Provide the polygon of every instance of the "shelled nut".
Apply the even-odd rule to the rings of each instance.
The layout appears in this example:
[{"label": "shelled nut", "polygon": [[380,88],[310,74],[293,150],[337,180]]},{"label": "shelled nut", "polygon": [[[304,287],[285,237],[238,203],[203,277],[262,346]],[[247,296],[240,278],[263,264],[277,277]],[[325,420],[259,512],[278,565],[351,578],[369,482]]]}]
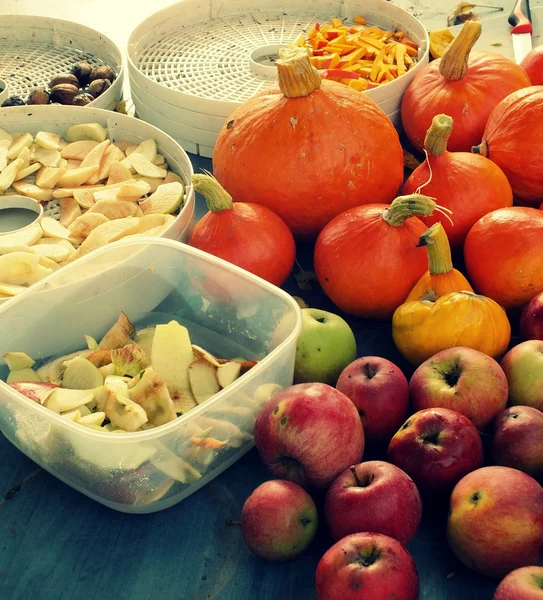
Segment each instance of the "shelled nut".
[{"label": "shelled nut", "polygon": [[51,102],[58,102],[62,104],[72,104],[73,100],[79,93],[79,89],[77,86],[67,83],[62,83],[52,87],[50,96]]},{"label": "shelled nut", "polygon": [[96,98],[106,91],[111,86],[111,82],[106,79],[98,79],[91,82],[86,90],[95,98]]},{"label": "shelled nut", "polygon": [[112,82],[115,78],[115,74],[112,68],[106,65],[102,65],[93,68],[90,75],[89,81],[92,82],[96,80],[106,79]]},{"label": "shelled nut", "polygon": [[50,88],[53,88],[61,84],[70,84],[79,88],[79,79],[74,75],[69,73],[67,74],[62,74],[54,76],[51,80],[49,84]]}]

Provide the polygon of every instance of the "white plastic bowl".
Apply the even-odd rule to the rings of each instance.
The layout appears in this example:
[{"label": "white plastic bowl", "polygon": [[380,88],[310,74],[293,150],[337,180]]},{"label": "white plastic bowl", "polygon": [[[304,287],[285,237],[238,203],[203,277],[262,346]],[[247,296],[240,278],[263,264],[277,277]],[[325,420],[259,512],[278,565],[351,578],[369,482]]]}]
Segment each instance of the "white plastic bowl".
[{"label": "white plastic bowl", "polygon": [[[227,1],[223,0],[185,0],[160,11],[145,20],[133,32],[128,41],[128,74],[136,111],[140,117],[160,127],[168,127],[168,132],[188,151],[211,157],[217,135],[232,111],[249,97],[249,88],[255,93],[273,84],[273,80],[251,67],[251,56],[261,47],[293,41],[308,24],[336,16],[341,18],[362,15],[371,23],[390,29],[400,29],[419,44],[420,51],[416,66],[397,80],[364,92],[381,106],[395,124],[399,126],[398,111],[402,96],[411,81],[429,61],[429,40],[427,31],[421,22],[408,12],[386,0],[370,0],[354,2],[318,0],[309,6],[305,0],[295,0],[282,4],[278,2],[271,4],[266,0]],[[203,32],[195,45],[191,61],[183,62],[183,52],[178,51],[192,26]],[[280,18],[284,12],[289,24],[280,35],[257,25],[272,13]],[[243,74],[242,81],[228,77],[233,72]],[[228,49],[229,33],[235,41]],[[204,26],[209,27],[209,34],[205,34]],[[213,28],[225,26],[224,31]],[[245,47],[240,49],[241,38]],[[263,43],[266,35],[271,39]],[[189,82],[180,86],[179,81]]]},{"label": "white plastic bowl", "polygon": [[[142,432],[113,434],[88,429],[70,421],[30,400],[4,383],[7,369],[0,358],[0,431],[19,449],[45,469],[69,485],[104,505],[123,512],[144,513],[162,510],[179,502],[222,472],[252,447],[256,414],[269,397],[270,389],[292,385],[296,340],[302,327],[301,312],[295,301],[282,290],[235,266],[186,245],[160,238],[135,238],[120,241],[96,251],[50,276],[0,307],[0,357],[7,351],[24,351],[39,360],[84,348],[84,335],[89,334],[99,339],[116,320],[121,309],[139,327],[177,320],[188,328],[192,341],[221,357],[256,359],[260,362],[236,381],[209,400],[168,424]],[[227,444],[202,462],[191,451],[191,440],[203,430]],[[82,278],[81,271],[102,274]],[[186,470],[187,461],[196,472]]]}]

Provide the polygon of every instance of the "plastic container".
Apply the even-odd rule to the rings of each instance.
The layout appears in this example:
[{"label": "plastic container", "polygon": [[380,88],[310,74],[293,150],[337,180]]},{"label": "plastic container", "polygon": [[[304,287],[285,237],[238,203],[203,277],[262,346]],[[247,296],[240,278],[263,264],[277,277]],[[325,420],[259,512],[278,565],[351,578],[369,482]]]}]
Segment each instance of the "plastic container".
[{"label": "plastic container", "polygon": [[134,30],[128,41],[128,74],[136,113],[139,117],[168,131],[187,151],[210,157],[220,128],[235,108],[257,93],[274,85],[276,68],[263,64],[262,58],[286,43],[293,41],[316,21],[329,21],[331,17],[350,18],[358,14],[364,16],[369,22],[386,28],[401,29],[419,44],[420,49],[417,66],[397,80],[364,92],[380,105],[396,126],[400,126],[399,109],[404,90],[429,59],[429,42],[428,33],[422,23],[408,12],[386,0],[370,0],[354,2],[318,0],[309,7],[305,0],[296,0],[286,3],[257,0],[228,1],[222,0],[185,0],[149,16]]},{"label": "plastic container", "polygon": [[9,95],[19,96],[25,101],[32,88],[37,86],[46,87],[53,76],[67,73],[78,61],[86,61],[92,66],[108,65],[115,71],[116,77],[110,88],[86,106],[114,110],[117,103],[122,97],[124,74],[122,55],[119,48],[105,35],[79,23],[47,17],[27,15],[2,15],[0,22],[0,72],[9,85]]},{"label": "plastic container", "polygon": [[[235,462],[252,447],[254,422],[258,411],[274,390],[292,384],[296,340],[301,328],[301,312],[295,301],[282,290],[247,272],[205,253],[174,241],[157,238],[135,238],[117,242],[95,252],[54,274],[0,307],[0,356],[9,351],[24,351],[39,361],[85,348],[84,334],[100,338],[116,320],[120,310],[124,311],[137,328],[176,320],[188,328],[192,342],[220,357],[258,359],[258,364],[209,400],[168,424],[142,432],[115,434],[91,430],[68,420],[20,394],[4,383],[8,368],[0,363],[0,430],[18,448],[42,467],[69,485],[104,505],[123,512],[146,513],[165,509],[183,500]],[[192,440],[200,436],[212,437],[225,443],[223,447],[212,451],[199,448]]]},{"label": "plastic container", "polygon": [[7,83],[4,79],[0,78],[0,106],[9,96],[9,90],[7,84]]}]

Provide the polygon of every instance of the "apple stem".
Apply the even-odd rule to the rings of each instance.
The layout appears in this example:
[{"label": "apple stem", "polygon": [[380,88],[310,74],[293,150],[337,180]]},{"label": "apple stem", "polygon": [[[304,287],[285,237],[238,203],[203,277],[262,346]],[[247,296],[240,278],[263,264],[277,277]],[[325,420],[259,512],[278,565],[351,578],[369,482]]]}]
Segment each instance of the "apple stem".
[{"label": "apple stem", "polygon": [[351,473],[352,473],[356,483],[359,487],[363,487],[362,483],[357,473],[356,468],[353,464],[350,468]]}]

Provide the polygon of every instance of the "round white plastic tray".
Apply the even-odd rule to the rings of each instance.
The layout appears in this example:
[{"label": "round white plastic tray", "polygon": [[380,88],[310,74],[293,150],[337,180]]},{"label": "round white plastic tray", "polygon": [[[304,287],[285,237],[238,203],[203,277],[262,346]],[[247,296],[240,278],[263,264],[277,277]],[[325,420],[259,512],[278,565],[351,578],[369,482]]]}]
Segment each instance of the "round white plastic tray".
[{"label": "round white plastic tray", "polygon": [[116,78],[111,87],[87,106],[113,110],[122,96],[124,72],[121,51],[108,37],[90,28],[74,22],[45,17],[20,15],[3,15],[0,21],[0,77],[6,81],[9,89],[9,95],[19,96],[25,101],[32,87],[41,86],[46,87],[53,76],[69,72],[73,65],[83,60],[94,66],[105,64],[111,67],[116,73]]},{"label": "round white plastic tray", "polygon": [[149,17],[134,30],[128,41],[128,73],[136,115],[164,129],[188,151],[211,157],[216,138],[224,122],[235,108],[261,91],[275,85],[275,69],[270,69],[269,56],[275,54],[280,46],[293,41],[317,21],[325,22],[334,17],[350,19],[356,15],[362,15],[371,23],[390,29],[401,29],[420,45],[418,64],[401,78],[380,87],[364,92],[381,106],[395,124],[399,126],[399,107],[403,93],[418,71],[428,62],[429,42],[426,29],[413,15],[386,0],[369,0],[353,2],[318,0],[310,4],[305,0],[293,0],[283,5],[265,0],[184,0]]},{"label": "round white plastic tray", "polygon": [[9,89],[7,85],[7,83],[4,79],[0,78],[0,106],[3,102],[3,101],[9,97]]}]

